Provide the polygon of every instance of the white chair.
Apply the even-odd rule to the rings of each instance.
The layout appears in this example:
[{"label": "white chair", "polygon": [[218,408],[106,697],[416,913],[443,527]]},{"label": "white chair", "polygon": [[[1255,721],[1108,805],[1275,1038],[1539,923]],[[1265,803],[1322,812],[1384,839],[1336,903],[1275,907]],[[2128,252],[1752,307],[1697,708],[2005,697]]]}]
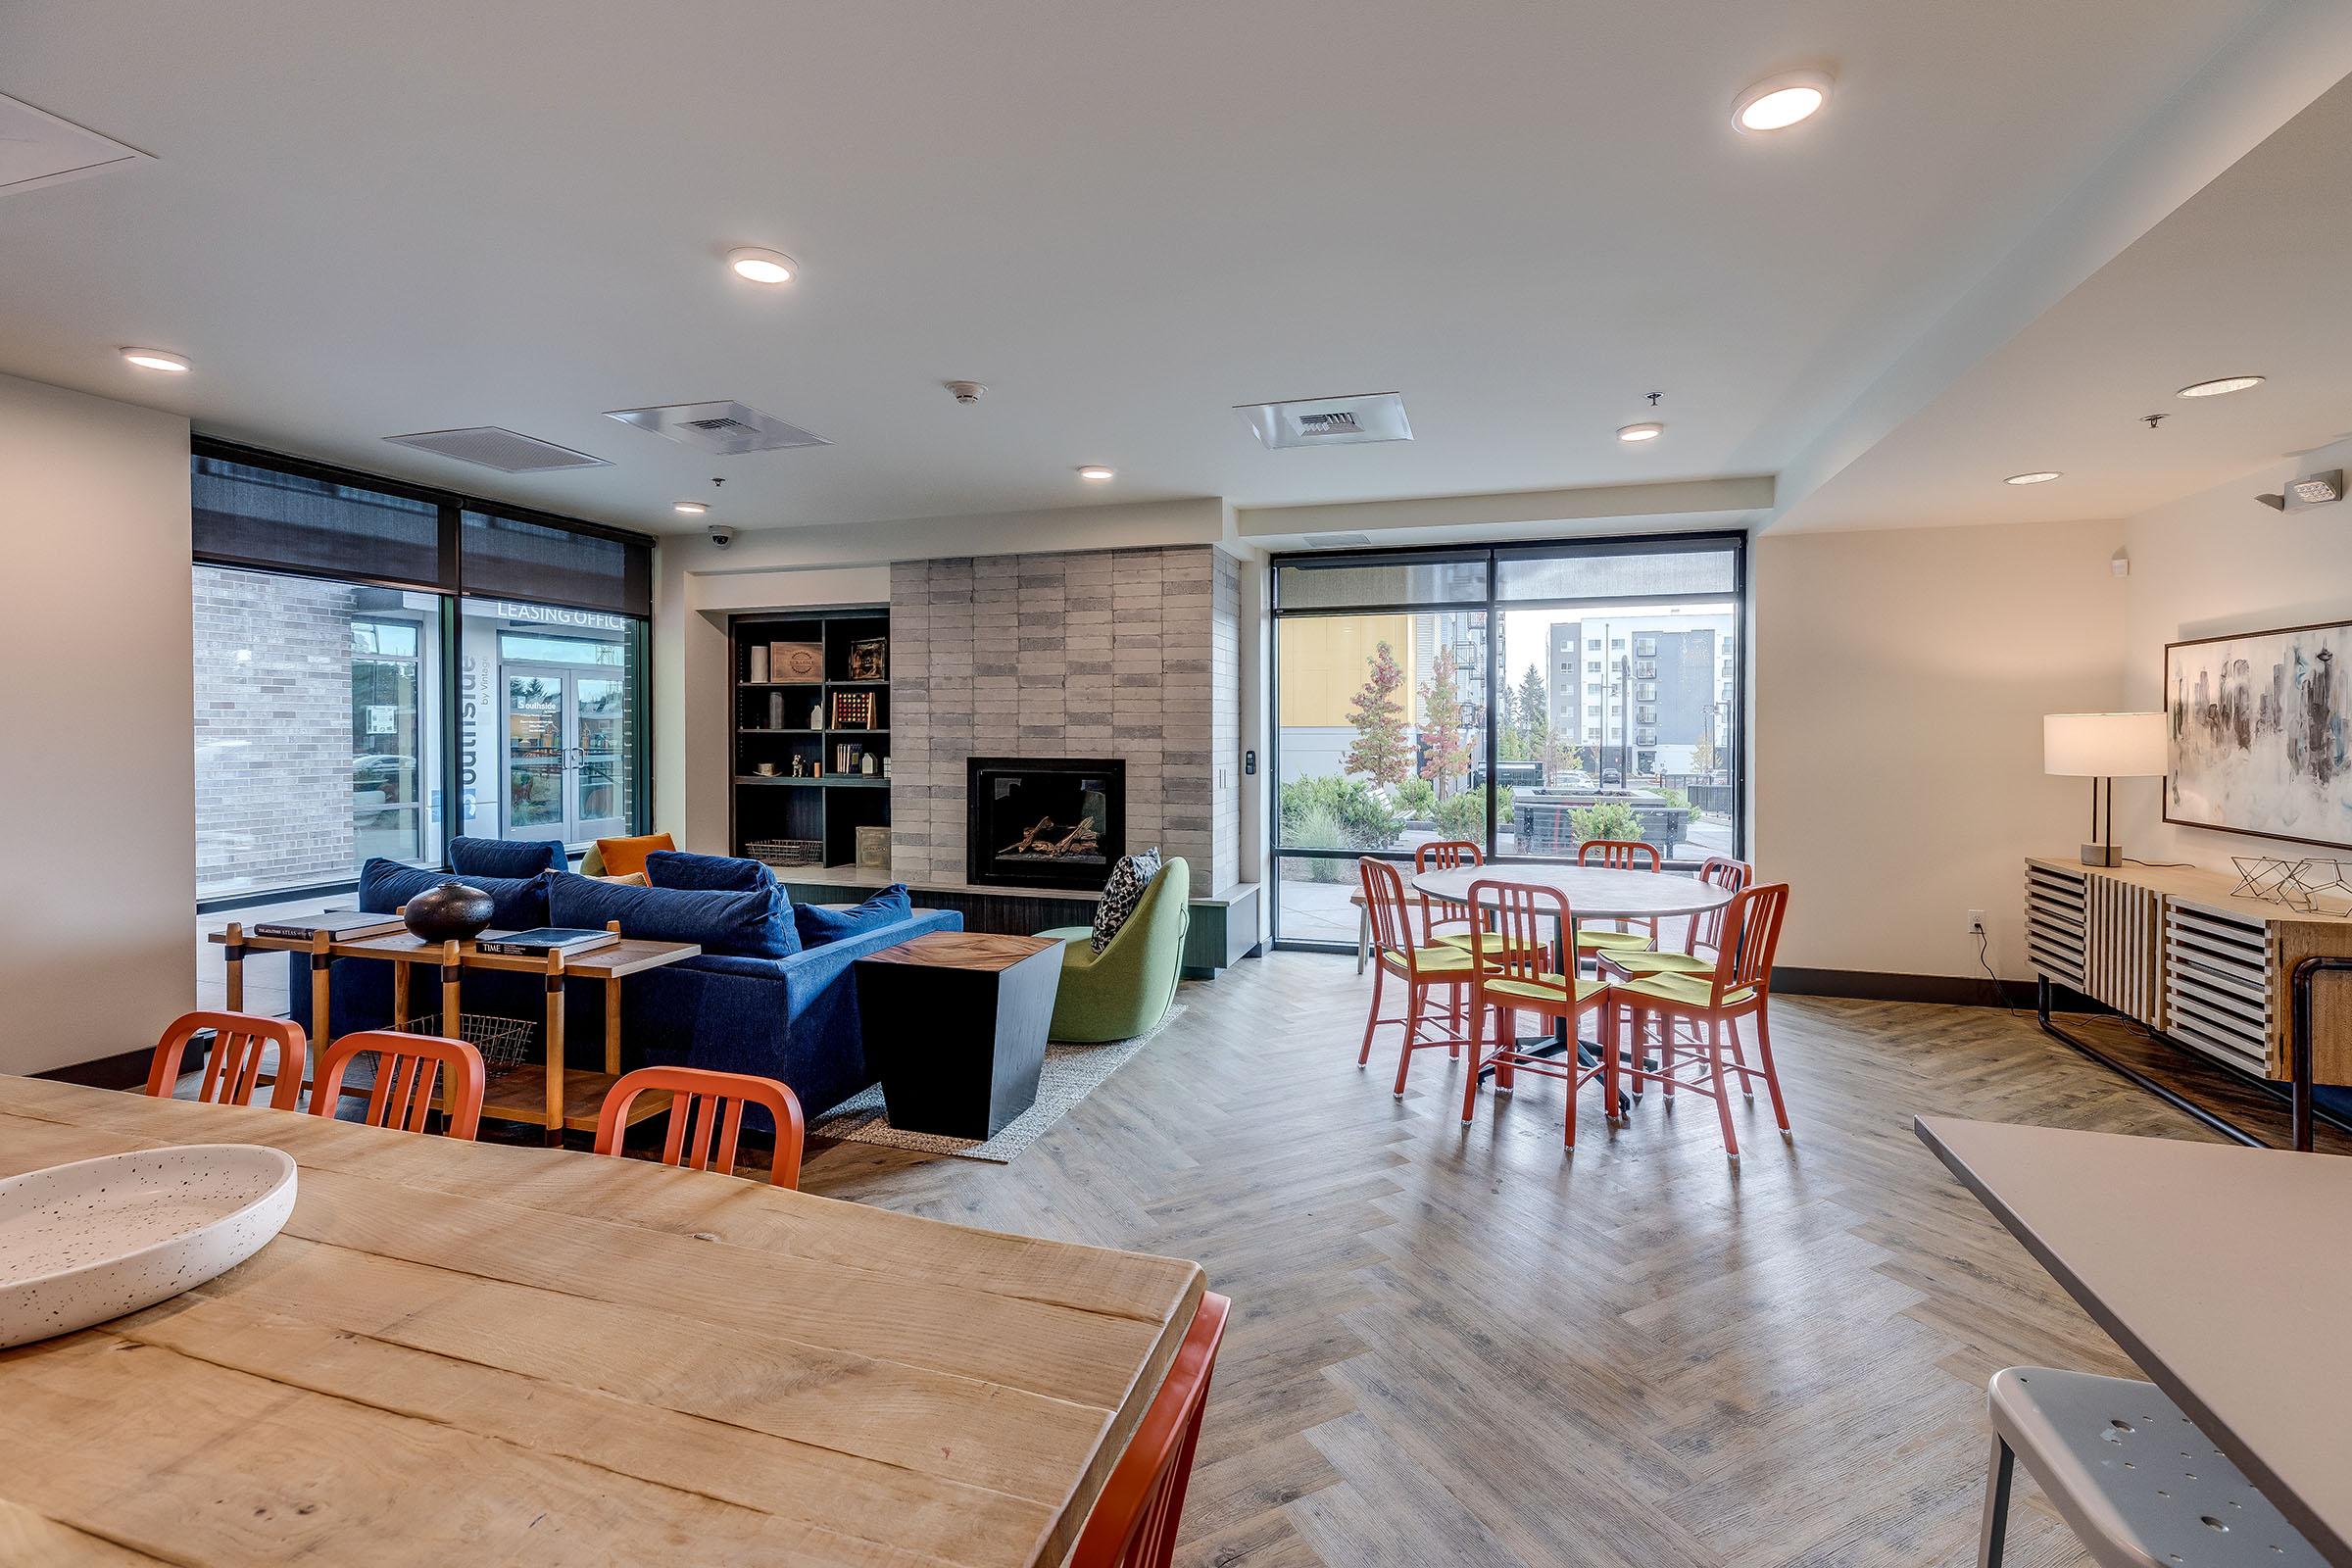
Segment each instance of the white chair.
[{"label": "white chair", "polygon": [[2014,1458],[2021,1457],[2073,1532],[2102,1568],[2228,1568],[2237,1564],[2319,1568],[2326,1561],[2166,1396],[2150,1383],[2039,1367],[2009,1367],[1991,1378],[1987,1396],[1993,1439],[1980,1553],[1981,1568],[2000,1568]]}]

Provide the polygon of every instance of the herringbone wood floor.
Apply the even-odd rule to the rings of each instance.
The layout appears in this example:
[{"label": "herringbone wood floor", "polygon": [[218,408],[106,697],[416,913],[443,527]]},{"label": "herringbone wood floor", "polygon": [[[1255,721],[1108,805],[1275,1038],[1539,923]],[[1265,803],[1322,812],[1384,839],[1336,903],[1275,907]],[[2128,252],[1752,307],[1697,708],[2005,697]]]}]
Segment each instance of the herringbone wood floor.
[{"label": "herringbone wood floor", "polygon": [[[1924,1111],[2186,1138],[2207,1137],[2196,1125],[2000,1010],[1782,998],[1774,1032],[1798,1142],[1783,1145],[1762,1102],[1737,1112],[1746,1158],[1734,1175],[1705,1102],[1668,1113],[1653,1096],[1613,1138],[1589,1089],[1576,1158],[1560,1156],[1560,1086],[1525,1078],[1515,1099],[1482,1098],[1474,1126],[1459,1126],[1460,1065],[1419,1052],[1406,1099],[1392,1100],[1396,1031],[1385,1031],[1368,1071],[1353,1062],[1367,991],[1348,958],[1280,953],[1184,990],[1189,1013],[1022,1157],[1003,1168],[843,1143],[814,1152],[803,1187],[960,1222],[1197,1258],[1236,1305],[1212,1391],[1178,1561],[1199,1564],[1755,1565],[1973,1563],[1985,1452],[1982,1388],[1996,1367],[2026,1360],[2131,1375],[2115,1348],[1915,1140],[1909,1120]],[[2012,1564],[2085,1561],[2029,1486],[2012,1531]]]}]

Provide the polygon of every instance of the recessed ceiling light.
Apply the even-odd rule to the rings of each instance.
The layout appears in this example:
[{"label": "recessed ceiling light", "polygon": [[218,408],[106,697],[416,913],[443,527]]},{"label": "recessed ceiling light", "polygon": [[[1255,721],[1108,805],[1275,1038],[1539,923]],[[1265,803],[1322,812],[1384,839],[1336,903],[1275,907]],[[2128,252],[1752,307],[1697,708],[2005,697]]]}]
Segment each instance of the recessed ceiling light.
[{"label": "recessed ceiling light", "polygon": [[1079,467],[1076,471],[1082,479],[1099,482],[1110,480],[1115,477],[1115,470],[1110,466],[1100,465],[1087,465]]},{"label": "recessed ceiling light", "polygon": [[1833,79],[1825,71],[1798,71],[1769,77],[1750,86],[1737,98],[1733,107],[1734,126],[1743,133],[1769,132],[1789,127],[1817,114],[1826,103]]},{"label": "recessed ceiling light", "polygon": [[2176,396],[2182,398],[2199,398],[2223,395],[2248,389],[2262,383],[2266,378],[2260,375],[2238,375],[2198,382],[2180,389]]},{"label": "recessed ceiling light", "polygon": [[2033,485],[2052,481],[2062,477],[2062,472],[2053,470],[2041,470],[2022,473],[2006,477],[2004,483],[2015,486]]},{"label": "recessed ceiling light", "polygon": [[706,503],[690,501],[680,501],[673,504],[673,511],[679,514],[692,516],[704,515],[710,509]]},{"label": "recessed ceiling light", "polygon": [[182,356],[159,350],[134,347],[123,347],[120,351],[124,359],[133,365],[146,369],[170,373],[185,373],[191,369],[190,362]]},{"label": "recessed ceiling light", "polygon": [[1617,430],[1617,438],[1622,442],[1636,443],[1655,440],[1661,436],[1665,428],[1664,423],[1651,421],[1630,424]]},{"label": "recessed ceiling light", "polygon": [[758,248],[739,248],[730,252],[727,259],[730,269],[738,275],[753,282],[771,285],[788,282],[797,275],[798,264],[789,256],[777,251]]}]

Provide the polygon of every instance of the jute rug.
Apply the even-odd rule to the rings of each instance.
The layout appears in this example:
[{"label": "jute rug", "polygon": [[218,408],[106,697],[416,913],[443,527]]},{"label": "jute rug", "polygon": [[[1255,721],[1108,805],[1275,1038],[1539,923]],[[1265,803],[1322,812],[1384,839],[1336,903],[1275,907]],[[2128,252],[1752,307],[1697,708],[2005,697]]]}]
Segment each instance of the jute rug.
[{"label": "jute rug", "polygon": [[1048,1045],[1035,1104],[995,1136],[982,1142],[905,1131],[891,1126],[886,1117],[883,1093],[878,1083],[839,1105],[809,1127],[811,1135],[998,1163],[1009,1163],[1145,1047],[1166,1031],[1188,1009],[1174,1004],[1149,1032],[1127,1040],[1094,1045]]}]

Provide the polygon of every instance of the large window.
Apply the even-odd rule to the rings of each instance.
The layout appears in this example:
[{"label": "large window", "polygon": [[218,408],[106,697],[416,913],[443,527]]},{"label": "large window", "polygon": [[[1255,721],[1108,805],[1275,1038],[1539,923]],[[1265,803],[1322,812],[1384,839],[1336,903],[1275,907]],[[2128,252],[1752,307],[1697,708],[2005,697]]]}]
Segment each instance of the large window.
[{"label": "large window", "polygon": [[223,903],[349,883],[370,857],[437,866],[454,835],[554,840],[569,846],[643,828],[647,813],[645,618],[651,580],[646,541],[559,519],[508,515],[473,502],[202,442],[193,461],[198,902]]},{"label": "large window", "polygon": [[1353,946],[1355,859],[1363,854],[1408,861],[1417,846],[1438,839],[1474,841],[1494,859],[1570,859],[1586,838],[1643,838],[1675,865],[1743,851],[1740,674],[1743,539],[1710,535],[1539,547],[1287,558],[1276,564],[1276,941]]}]

